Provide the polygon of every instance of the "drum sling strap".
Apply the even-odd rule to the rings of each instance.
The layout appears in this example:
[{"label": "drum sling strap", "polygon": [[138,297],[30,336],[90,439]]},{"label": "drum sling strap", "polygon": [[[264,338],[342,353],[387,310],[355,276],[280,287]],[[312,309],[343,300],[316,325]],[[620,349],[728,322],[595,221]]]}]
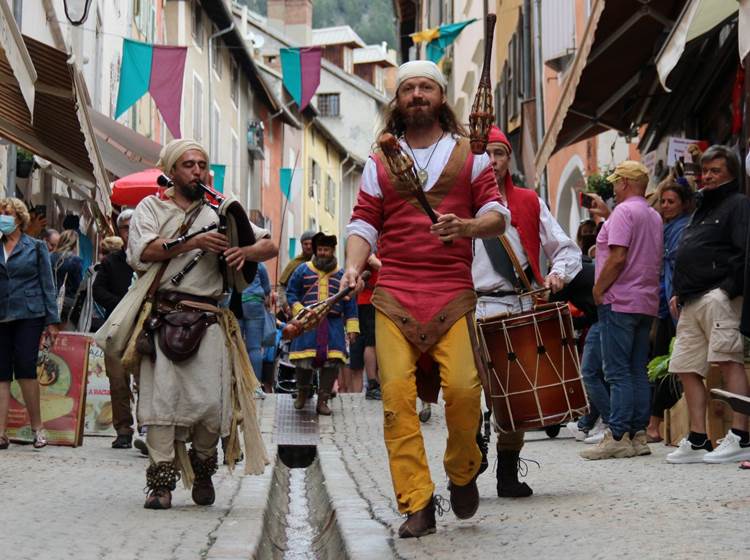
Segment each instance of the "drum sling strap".
[{"label": "drum sling strap", "polygon": [[[493,269],[515,287],[520,287],[525,291],[533,291],[528,276],[521,266],[519,261],[507,238],[504,234],[496,238],[482,239],[483,243]],[[521,286],[518,286],[520,281]]]}]

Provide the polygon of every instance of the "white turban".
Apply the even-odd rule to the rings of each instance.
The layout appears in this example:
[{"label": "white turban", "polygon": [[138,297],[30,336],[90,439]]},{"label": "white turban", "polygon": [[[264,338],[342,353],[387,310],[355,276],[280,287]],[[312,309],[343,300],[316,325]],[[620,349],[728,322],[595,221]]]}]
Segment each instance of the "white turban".
[{"label": "white turban", "polygon": [[207,162],[209,158],[207,150],[197,141],[190,139],[176,139],[171,141],[162,148],[157,166],[165,173],[170,173],[178,159],[186,152],[190,150],[197,150],[203,153],[206,157]]},{"label": "white turban", "polygon": [[397,90],[405,80],[417,77],[422,77],[430,79],[439,84],[444,92],[447,86],[447,81],[439,68],[434,62],[423,60],[415,60],[406,62],[399,67],[397,75]]}]

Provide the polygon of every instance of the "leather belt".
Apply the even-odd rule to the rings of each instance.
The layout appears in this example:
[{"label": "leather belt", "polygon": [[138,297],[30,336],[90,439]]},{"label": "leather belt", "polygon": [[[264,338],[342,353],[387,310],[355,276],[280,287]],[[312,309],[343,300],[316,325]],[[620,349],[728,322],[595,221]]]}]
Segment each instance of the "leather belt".
[{"label": "leather belt", "polygon": [[217,307],[215,298],[172,291],[159,291],[156,295],[158,308],[164,311],[193,310],[205,311],[211,313],[219,313],[221,310]]},{"label": "leather belt", "polygon": [[517,291],[503,291],[485,292],[481,292],[477,291],[476,294],[479,297],[501,297],[516,296],[520,295]]}]

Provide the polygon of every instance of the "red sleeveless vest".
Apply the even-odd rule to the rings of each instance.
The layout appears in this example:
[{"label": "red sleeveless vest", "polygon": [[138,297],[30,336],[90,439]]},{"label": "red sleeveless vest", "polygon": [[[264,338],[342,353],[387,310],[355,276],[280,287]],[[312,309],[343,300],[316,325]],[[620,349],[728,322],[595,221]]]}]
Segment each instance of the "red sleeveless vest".
[{"label": "red sleeveless vest", "polygon": [[538,195],[534,190],[517,187],[512,182],[511,175],[508,171],[505,176],[505,195],[511,214],[511,224],[518,230],[522,246],[525,251],[536,282],[542,285],[544,281],[540,271],[540,203]]}]

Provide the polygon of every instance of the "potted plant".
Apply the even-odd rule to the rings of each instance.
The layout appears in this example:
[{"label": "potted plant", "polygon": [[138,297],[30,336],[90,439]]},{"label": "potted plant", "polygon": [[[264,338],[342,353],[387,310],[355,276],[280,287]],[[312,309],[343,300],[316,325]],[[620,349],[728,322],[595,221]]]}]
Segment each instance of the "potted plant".
[{"label": "potted plant", "polygon": [[18,147],[16,154],[16,176],[22,178],[27,178],[33,169],[34,165],[33,154],[25,149]]},{"label": "potted plant", "polygon": [[610,170],[603,170],[603,172],[589,175],[586,180],[586,192],[592,192],[598,194],[605,202],[614,196],[612,184],[607,181],[606,177],[610,175]]}]

